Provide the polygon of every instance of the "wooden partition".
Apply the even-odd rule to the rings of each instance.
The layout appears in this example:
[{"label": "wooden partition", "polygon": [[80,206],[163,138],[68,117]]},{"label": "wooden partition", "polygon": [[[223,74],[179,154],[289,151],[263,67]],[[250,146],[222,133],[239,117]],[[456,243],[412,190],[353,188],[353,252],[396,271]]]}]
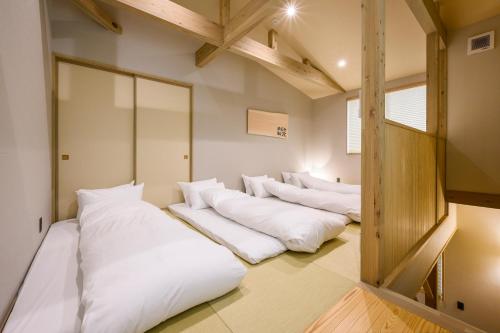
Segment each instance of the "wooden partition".
[{"label": "wooden partition", "polygon": [[[384,89],[385,75],[385,0],[362,0],[362,79],[361,105],[362,113],[362,206],[361,280],[375,286],[388,286],[399,276],[404,277],[397,282],[409,290],[418,290],[433,267],[425,267],[434,263],[455,230],[452,224],[447,223],[445,228],[439,228],[440,222],[445,221],[448,211],[445,196],[446,106],[446,32],[440,23],[438,9],[431,0],[406,0],[427,35],[427,131],[423,132],[385,119]],[[408,262],[419,263],[418,274],[408,274]],[[409,259],[422,253],[421,247],[428,244],[425,260]],[[409,281],[406,277],[420,277]]]},{"label": "wooden partition", "polygon": [[387,121],[385,122],[384,195],[385,206],[382,257],[383,277],[388,276],[425,234],[431,230],[436,223],[436,140],[435,136]]}]

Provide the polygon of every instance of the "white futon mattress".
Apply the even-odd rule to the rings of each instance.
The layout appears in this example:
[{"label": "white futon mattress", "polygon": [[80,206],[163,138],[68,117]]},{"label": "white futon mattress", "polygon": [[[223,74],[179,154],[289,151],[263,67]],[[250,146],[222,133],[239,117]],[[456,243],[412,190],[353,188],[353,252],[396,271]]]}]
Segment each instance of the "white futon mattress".
[{"label": "white futon mattress", "polygon": [[248,228],[224,217],[219,214],[212,208],[200,209],[191,209],[184,203],[169,205],[169,209],[173,214],[187,222],[204,234],[220,244],[225,246],[243,259],[252,264],[258,263],[265,259],[279,255],[287,250],[286,246],[278,239]]},{"label": "white futon mattress", "polygon": [[221,215],[240,224],[252,229],[277,238],[283,242],[289,250],[314,253],[325,242],[336,237],[345,230],[345,226],[350,220],[347,216],[317,209],[307,207],[282,201],[274,198],[258,198],[236,191],[224,189],[210,189],[203,192],[203,199]]},{"label": "white futon mattress", "polygon": [[81,225],[74,219],[53,224],[35,257],[3,332],[49,332],[53,333],[100,332],[142,332],[171,317],[191,307],[222,295],[236,287],[247,270],[229,250],[212,242],[154,207],[143,207],[149,205],[143,202],[136,204],[125,204],[112,208],[95,205],[91,211],[85,211],[87,225]]},{"label": "white futon mattress", "polygon": [[62,332],[66,333],[79,332],[81,324],[80,300],[82,280],[79,271],[78,255],[79,225],[75,219],[56,223],[51,226],[36,256],[19,293],[18,298],[4,330],[5,333],[24,332]]},{"label": "white futon mattress", "polygon": [[118,332],[122,333],[143,332],[171,317],[192,307],[223,295],[238,286],[246,272],[246,268],[228,249],[215,243],[167,215],[156,207],[143,201],[131,201],[129,202],[97,203],[85,208],[80,219],[80,241],[81,267],[83,279],[82,302],[84,310],[81,329],[83,333]]}]

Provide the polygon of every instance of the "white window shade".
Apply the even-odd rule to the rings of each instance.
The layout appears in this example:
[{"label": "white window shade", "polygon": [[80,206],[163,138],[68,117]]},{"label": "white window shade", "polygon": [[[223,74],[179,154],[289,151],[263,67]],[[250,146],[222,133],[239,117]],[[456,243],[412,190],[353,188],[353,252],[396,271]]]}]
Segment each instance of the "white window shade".
[{"label": "white window shade", "polygon": [[[422,85],[414,87],[386,93],[385,101],[386,107],[385,114],[385,118],[422,131],[426,131],[426,86]],[[360,103],[359,99],[347,100],[347,154],[356,154],[361,153],[361,130]]]},{"label": "white window shade", "polygon": [[347,154],[357,154],[361,153],[361,129],[360,106],[360,100],[358,99],[347,100]]},{"label": "white window shade", "polygon": [[387,93],[385,101],[386,105],[385,118],[419,130],[426,131],[426,85],[400,90]]}]

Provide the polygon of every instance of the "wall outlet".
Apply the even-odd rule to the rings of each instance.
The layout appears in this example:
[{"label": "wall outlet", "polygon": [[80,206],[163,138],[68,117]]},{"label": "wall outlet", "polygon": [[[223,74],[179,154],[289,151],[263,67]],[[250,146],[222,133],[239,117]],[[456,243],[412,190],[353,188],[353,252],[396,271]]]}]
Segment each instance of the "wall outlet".
[{"label": "wall outlet", "polygon": [[464,311],[464,303],[460,301],[457,301],[457,308],[462,311]]},{"label": "wall outlet", "polygon": [[39,229],[39,233],[41,233],[43,228],[43,218],[41,217],[40,216],[38,221]]}]

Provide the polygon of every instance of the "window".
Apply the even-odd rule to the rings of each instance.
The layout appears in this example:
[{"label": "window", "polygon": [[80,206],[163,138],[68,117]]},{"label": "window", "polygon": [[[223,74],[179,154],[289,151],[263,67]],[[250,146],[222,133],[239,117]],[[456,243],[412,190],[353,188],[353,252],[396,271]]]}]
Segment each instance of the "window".
[{"label": "window", "polygon": [[386,102],[385,118],[422,131],[426,131],[426,86],[424,85],[409,88],[386,93],[385,104]]},{"label": "window", "polygon": [[[393,91],[386,93],[385,101],[386,107],[385,114],[385,118],[402,124],[422,131],[426,131],[426,85],[419,86]],[[360,99],[352,99],[347,101],[347,154],[359,154],[361,151],[361,130],[360,103]]]},{"label": "window", "polygon": [[360,106],[360,99],[352,99],[347,101],[347,154],[357,154],[361,153],[361,129]]}]

